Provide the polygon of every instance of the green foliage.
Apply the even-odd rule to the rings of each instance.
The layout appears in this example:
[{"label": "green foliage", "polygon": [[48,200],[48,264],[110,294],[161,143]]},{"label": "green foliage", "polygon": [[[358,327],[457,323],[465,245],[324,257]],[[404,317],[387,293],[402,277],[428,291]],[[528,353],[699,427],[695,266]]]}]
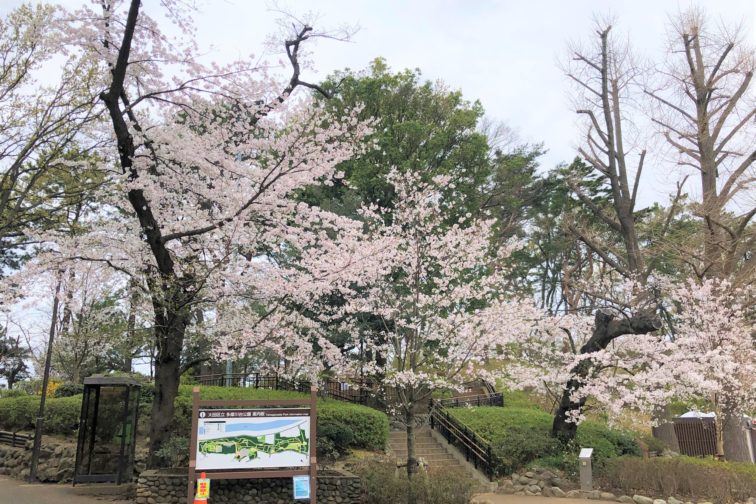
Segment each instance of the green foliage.
[{"label": "green foliage", "polygon": [[181,436],[171,435],[156,453],[157,457],[166,462],[169,467],[184,467],[188,464],[189,444],[189,439]]},{"label": "green foliage", "polygon": [[343,424],[336,422],[330,422],[318,419],[317,426],[317,440],[320,446],[321,440],[326,442],[332,446],[332,452],[336,457],[341,456],[347,453],[354,440],[354,434],[351,428]]},{"label": "green foliage", "polygon": [[[45,433],[50,434],[66,436],[74,435],[78,427],[82,396],[78,395],[70,397],[46,399],[45,416]],[[28,431],[34,429],[39,406],[39,397],[26,396],[0,399],[0,429],[11,431]]]},{"label": "green foliage", "polygon": [[665,443],[660,439],[653,436],[653,435],[648,434],[641,437],[641,441],[645,444],[649,451],[655,452],[660,455],[667,447]]},{"label": "green foliage", "polygon": [[0,399],[0,429],[8,431],[22,431],[34,429],[34,423],[39,405],[39,397],[31,396],[26,396],[22,397],[11,397]]},{"label": "green foliage", "polygon": [[82,395],[68,397],[48,399],[46,402],[45,413],[44,431],[49,434],[54,434],[66,436],[75,435],[78,429],[79,420],[81,409]]},{"label": "green foliage", "polygon": [[655,495],[675,496],[684,500],[688,499],[701,501],[708,500],[721,503],[744,502],[751,496],[756,495],[756,465],[743,463],[731,463],[705,459],[680,456],[671,458],[661,457],[646,459],[635,457],[621,457],[608,460],[600,474],[600,479],[605,486],[620,489],[627,494],[640,493]]},{"label": "green foliage", "polygon": [[342,214],[355,215],[358,205],[374,203],[385,208],[392,208],[395,195],[392,186],[386,182],[385,176],[393,167],[403,172],[411,171],[420,174],[425,181],[439,174],[450,174],[457,185],[457,190],[466,196],[464,206],[453,210],[462,215],[469,211],[475,214],[480,209],[481,197],[479,189],[488,178],[491,170],[488,158],[488,144],[485,135],[479,132],[477,126],[483,115],[483,109],[479,102],[470,102],[464,99],[460,91],[450,91],[443,83],[423,81],[419,70],[392,71],[383,59],[374,59],[367,71],[357,72],[348,69],[329,76],[323,86],[335,94],[325,105],[339,116],[361,104],[360,119],[378,118],[373,133],[366,143],[374,145],[364,153],[338,165],[350,187],[338,182],[331,186],[313,187],[302,196],[305,201]]},{"label": "green foliage", "polygon": [[30,395],[26,391],[16,388],[12,389],[0,389],[0,398],[20,397],[24,397]]},{"label": "green foliage", "polygon": [[600,423],[587,421],[579,425],[575,444],[566,448],[550,435],[553,417],[546,412],[533,408],[511,407],[475,407],[451,409],[452,415],[491,443],[495,454],[499,459],[499,472],[508,474],[519,468],[537,461],[549,467],[559,467],[567,470],[576,465],[576,454],[580,447],[594,447],[594,464],[601,466],[608,459],[624,455],[640,455],[640,447],[631,435],[625,432],[611,429]]},{"label": "green foliage", "polygon": [[[332,444],[331,451],[342,455],[350,448],[360,448],[383,451],[387,443],[388,433],[388,418],[384,413],[363,406],[332,400],[318,400],[318,426],[326,429],[326,435]],[[46,402],[45,433],[67,436],[74,435],[78,427],[82,396],[78,394],[68,397],[48,398]],[[0,398],[0,429],[11,431],[27,431],[33,429],[39,405],[38,395]],[[245,388],[202,387],[202,398],[219,400],[250,399],[268,400],[279,399],[307,399],[307,395],[295,392]],[[192,386],[181,386],[175,404],[176,409],[173,432],[177,439],[188,438],[191,432]],[[121,409],[120,405],[109,414],[101,403],[101,416],[107,417],[103,424],[117,426]],[[150,414],[149,403],[141,402],[140,410],[140,433],[144,422],[148,422]],[[144,387],[142,392],[149,391],[149,387]]]},{"label": "green foliage", "polygon": [[592,421],[585,421],[579,425],[575,441],[576,449],[582,447],[589,447],[593,448],[594,466],[603,464],[609,459],[624,455],[641,456],[641,449],[634,437],[628,433],[623,431],[611,429],[604,424]]},{"label": "green foliage", "polygon": [[[372,504],[401,504],[412,502],[419,504],[467,504],[472,496],[474,487],[474,482],[462,472],[442,471],[437,470],[429,473],[419,473],[410,481],[407,477],[406,472],[397,471],[395,465],[366,462],[354,468],[355,472],[362,478],[367,500]],[[416,497],[414,501],[409,499],[410,492]]]},{"label": "green foliage", "polygon": [[387,416],[382,412],[363,406],[331,400],[318,401],[318,418],[325,423],[340,424],[352,430],[354,437],[351,447],[373,450],[384,450],[387,444],[389,425]]},{"label": "green foliage", "polygon": [[71,397],[71,396],[83,394],[83,390],[84,388],[82,384],[68,382],[61,385],[56,389],[53,396],[57,398],[62,397]]},{"label": "green foliage", "polygon": [[[385,414],[376,410],[366,407],[334,400],[326,400],[318,399],[318,418],[322,425],[332,425],[337,424],[352,431],[353,437],[350,447],[377,450],[383,450],[387,444],[388,432],[388,419]],[[226,387],[202,387],[201,398],[215,400],[253,400],[296,399],[308,399],[307,395],[295,392],[263,389]],[[188,437],[191,428],[192,392],[192,386],[181,385],[179,389],[179,394],[175,401],[176,410],[174,424],[174,431],[178,436]]]}]

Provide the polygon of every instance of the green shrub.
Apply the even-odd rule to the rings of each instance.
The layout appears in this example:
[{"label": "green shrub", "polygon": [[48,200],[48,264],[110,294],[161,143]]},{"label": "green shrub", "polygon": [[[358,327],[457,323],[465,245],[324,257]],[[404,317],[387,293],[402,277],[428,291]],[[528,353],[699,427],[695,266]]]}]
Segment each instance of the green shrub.
[{"label": "green shrub", "polygon": [[551,434],[553,417],[546,412],[532,408],[500,407],[451,408],[452,415],[491,443],[495,454],[499,460],[498,472],[507,474],[536,460],[540,460],[552,467],[558,467],[559,463],[563,464],[562,470],[572,470],[577,461],[574,455],[580,447],[594,447],[594,463],[600,466],[609,458],[625,455],[640,455],[640,448],[632,436],[626,432],[610,429],[606,426],[597,422],[586,421],[579,426],[575,440],[571,446],[565,449]]},{"label": "green shrub", "polygon": [[610,429],[605,425],[597,422],[589,421],[585,421],[579,425],[575,441],[575,451],[582,447],[586,447],[593,448],[593,464],[596,469],[600,471],[602,466],[608,459],[626,455],[637,456],[641,456],[641,450],[639,445],[632,435],[624,431]]},{"label": "green shrub", "polygon": [[[62,398],[52,398],[46,399],[44,433],[66,436],[74,435],[78,427],[82,395]],[[0,399],[0,429],[12,431],[25,431],[34,429],[40,400],[38,396],[21,397]]]},{"label": "green shrub", "polygon": [[489,407],[451,409],[452,415],[491,443],[495,454],[499,460],[498,472],[508,474],[534,460],[558,454],[560,446],[558,441],[550,436],[551,416],[545,412],[533,409]]},{"label": "green shrub", "polygon": [[189,438],[172,435],[168,439],[155,454],[163,461],[166,466],[171,467],[184,467],[188,465],[189,445]]},{"label": "green shrub", "polygon": [[44,427],[45,433],[67,436],[73,435],[77,432],[78,428],[81,410],[82,395],[68,397],[48,399],[46,402],[46,409]]},{"label": "green shrub", "polygon": [[[384,449],[387,443],[388,431],[388,417],[381,412],[363,406],[332,400],[318,400],[318,417],[320,425],[339,426],[330,428],[330,439],[337,453],[344,453],[346,444],[349,448]],[[46,399],[45,433],[68,436],[74,434],[78,427],[82,395]],[[20,396],[0,399],[0,429],[11,431],[33,430],[39,405],[39,396]],[[307,399],[307,395],[294,392],[244,388],[202,387],[202,399],[232,400],[249,399],[267,400],[280,399]],[[179,395],[175,401],[175,416],[172,431],[177,438],[188,438],[191,431],[192,386],[180,386]],[[150,403],[140,402],[139,432],[144,435],[151,413]],[[116,426],[121,410],[120,405],[111,412],[103,410],[100,412],[113,420],[103,423]],[[152,395],[154,388],[146,394]]]},{"label": "green shrub", "polygon": [[151,407],[155,394],[155,385],[152,383],[146,383],[141,385],[140,390],[140,409],[148,408]]},{"label": "green shrub", "polygon": [[34,427],[34,421],[38,412],[39,402],[39,397],[31,396],[23,396],[0,399],[0,428],[7,431],[19,431],[32,430]]},{"label": "green shrub", "polygon": [[55,390],[54,395],[55,398],[65,397],[69,397],[77,395],[83,394],[84,386],[78,383],[72,383],[68,382],[62,384]]},{"label": "green shrub", "polygon": [[355,472],[360,476],[363,482],[364,491],[370,504],[407,504],[410,491],[415,495],[416,504],[468,504],[473,494],[474,482],[459,471],[445,471],[437,470],[427,473],[421,472],[414,476],[411,482],[407,477],[406,472],[396,470],[395,465],[366,462],[354,468]]},{"label": "green shrub", "polygon": [[317,422],[317,448],[319,457],[323,456],[330,459],[335,459],[348,453],[350,447],[353,444],[354,436],[352,429],[338,422],[334,423],[323,420],[319,418]]},{"label": "green shrub", "polygon": [[30,395],[24,391],[18,388],[10,389],[4,389],[0,388],[0,398],[5,398],[22,397]]},{"label": "green shrub", "polygon": [[649,451],[655,452],[658,454],[662,454],[667,447],[664,441],[651,435],[645,435],[641,437],[641,441],[645,444]]},{"label": "green shrub", "polygon": [[600,480],[604,486],[618,489],[629,495],[640,493],[648,495],[673,496],[687,500],[711,500],[721,503],[744,502],[751,496],[756,495],[756,464],[719,462],[711,459],[704,459],[680,456],[671,458],[661,457],[646,459],[635,457],[619,457],[607,461],[600,476]]},{"label": "green shrub", "polygon": [[338,424],[348,427],[352,432],[354,437],[351,447],[373,450],[384,450],[387,444],[389,427],[388,418],[384,413],[364,406],[331,400],[318,401],[318,418],[325,423]]},{"label": "green shrub", "polygon": [[[383,450],[387,444],[388,432],[388,418],[384,413],[367,407],[335,400],[327,400],[319,399],[317,408],[318,418],[322,425],[331,424],[337,424],[350,429],[353,434],[353,440],[350,447],[377,450]],[[202,399],[221,400],[243,400],[308,399],[307,395],[302,393],[264,389],[225,387],[201,387],[201,395]],[[175,401],[175,416],[173,430],[179,436],[188,437],[191,428],[192,394],[192,386],[180,386],[179,395]]]}]

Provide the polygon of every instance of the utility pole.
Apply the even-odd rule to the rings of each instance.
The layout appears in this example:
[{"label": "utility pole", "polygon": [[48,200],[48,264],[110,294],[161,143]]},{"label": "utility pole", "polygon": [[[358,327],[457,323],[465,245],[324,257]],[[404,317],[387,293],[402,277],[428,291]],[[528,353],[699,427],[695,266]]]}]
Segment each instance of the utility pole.
[{"label": "utility pole", "polygon": [[29,482],[33,483],[38,482],[37,475],[37,468],[41,446],[46,397],[48,388],[54,338],[59,306],[59,297],[62,281],[63,271],[58,271],[58,279],[55,291],[46,357],[43,379],[42,392],[40,400],[40,404],[35,427],[35,433],[29,479]]}]

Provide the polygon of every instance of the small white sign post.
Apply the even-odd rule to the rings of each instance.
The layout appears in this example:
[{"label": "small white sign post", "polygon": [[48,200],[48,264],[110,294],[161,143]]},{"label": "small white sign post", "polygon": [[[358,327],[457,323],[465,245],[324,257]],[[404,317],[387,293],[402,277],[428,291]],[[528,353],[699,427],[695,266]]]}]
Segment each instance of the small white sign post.
[{"label": "small white sign post", "polygon": [[582,448],[579,454],[579,472],[581,491],[592,491],[592,469],[591,460],[593,449],[591,448]]}]

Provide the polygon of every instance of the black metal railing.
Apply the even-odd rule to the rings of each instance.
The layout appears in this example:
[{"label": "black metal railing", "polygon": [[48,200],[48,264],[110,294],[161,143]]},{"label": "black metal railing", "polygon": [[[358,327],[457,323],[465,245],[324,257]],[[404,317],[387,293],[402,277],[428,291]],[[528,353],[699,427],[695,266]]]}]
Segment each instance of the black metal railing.
[{"label": "black metal railing", "polygon": [[433,404],[439,404],[445,407],[485,406],[504,407],[504,398],[502,393],[487,393],[489,394],[466,395],[448,398],[436,399]]},{"label": "black metal railing", "polygon": [[[444,403],[452,402],[456,399],[466,400],[471,397],[461,397],[436,400],[431,400],[430,417],[430,423],[431,429],[437,430],[448,442],[457,448],[474,467],[484,473],[492,482],[497,475],[499,464],[498,460],[493,451],[491,443],[486,440],[451,415]],[[501,404],[495,405],[503,405],[503,398],[499,392]]]},{"label": "black metal railing", "polygon": [[0,444],[9,445],[13,447],[27,448],[27,443],[33,439],[33,436],[29,435],[20,434],[13,432],[0,431]]},{"label": "black metal railing", "polygon": [[[282,390],[309,393],[311,385],[309,380],[290,379],[276,374],[246,373],[238,373],[228,374],[220,373],[216,374],[201,375],[195,378],[196,382],[200,385],[211,386],[238,387],[277,390]],[[318,394],[322,397],[335,399],[382,409],[382,404],[370,383],[351,383],[330,379],[321,379],[318,384]]]}]

